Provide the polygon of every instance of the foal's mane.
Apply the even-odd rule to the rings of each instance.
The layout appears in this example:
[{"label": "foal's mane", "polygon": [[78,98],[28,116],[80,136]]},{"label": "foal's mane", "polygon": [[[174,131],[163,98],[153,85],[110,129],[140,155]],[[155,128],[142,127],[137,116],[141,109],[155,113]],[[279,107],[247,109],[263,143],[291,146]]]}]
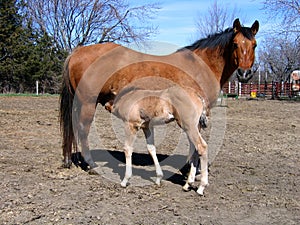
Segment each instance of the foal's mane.
[{"label": "foal's mane", "polygon": [[[197,49],[214,48],[219,47],[224,48],[229,44],[231,43],[235,35],[233,28],[227,28],[226,30],[209,35],[205,38],[199,40],[195,42],[191,45],[184,47],[177,51],[181,51],[187,49],[193,51]],[[251,28],[245,27],[241,27],[241,31],[242,33],[247,39],[252,40],[254,37],[253,32],[252,34]]]}]

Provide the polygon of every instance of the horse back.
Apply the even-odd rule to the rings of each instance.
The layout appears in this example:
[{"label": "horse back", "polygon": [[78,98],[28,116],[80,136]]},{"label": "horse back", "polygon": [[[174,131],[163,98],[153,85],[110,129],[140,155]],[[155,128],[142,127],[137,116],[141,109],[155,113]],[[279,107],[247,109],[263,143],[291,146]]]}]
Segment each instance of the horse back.
[{"label": "horse back", "polygon": [[[142,89],[157,90],[162,90],[174,85],[187,86],[197,91],[203,90],[208,100],[213,102],[217,97],[219,92],[220,86],[213,73],[203,60],[191,52],[178,52],[165,56],[156,56],[144,54],[115,44],[109,45],[99,45],[98,53],[91,53],[91,56],[86,59],[80,56],[80,49],[74,52],[74,57],[78,56],[72,63],[70,59],[70,68],[72,67],[73,80],[71,80],[72,85],[81,86],[80,97],[84,101],[88,99],[99,102],[103,105],[110,101],[125,87],[129,84],[135,83],[134,85],[141,87]],[[88,48],[87,52],[94,50]],[[79,65],[76,64],[76,60],[78,60]]]}]

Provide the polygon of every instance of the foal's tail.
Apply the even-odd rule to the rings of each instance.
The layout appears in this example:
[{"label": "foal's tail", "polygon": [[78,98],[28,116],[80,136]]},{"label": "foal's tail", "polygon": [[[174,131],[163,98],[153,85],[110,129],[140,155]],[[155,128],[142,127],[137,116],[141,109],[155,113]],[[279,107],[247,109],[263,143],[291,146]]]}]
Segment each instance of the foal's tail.
[{"label": "foal's tail", "polygon": [[70,167],[72,162],[71,163],[72,146],[76,152],[77,150],[77,144],[74,131],[73,128],[73,103],[75,94],[75,90],[74,89],[70,83],[69,72],[69,67],[70,55],[66,60],[64,65],[63,76],[62,90],[60,96],[60,126],[63,140],[62,141],[63,155],[64,159],[63,166],[66,167]]}]

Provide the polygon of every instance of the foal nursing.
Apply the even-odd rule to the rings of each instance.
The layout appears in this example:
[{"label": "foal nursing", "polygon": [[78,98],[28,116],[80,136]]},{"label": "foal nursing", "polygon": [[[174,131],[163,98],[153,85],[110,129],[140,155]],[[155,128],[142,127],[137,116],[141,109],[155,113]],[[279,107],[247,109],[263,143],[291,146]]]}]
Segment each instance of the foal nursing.
[{"label": "foal nursing", "polygon": [[183,188],[185,190],[189,190],[190,185],[195,181],[196,169],[200,155],[201,173],[200,185],[197,191],[198,194],[203,195],[203,190],[208,184],[208,164],[207,145],[201,136],[199,130],[206,125],[206,111],[208,110],[205,104],[205,100],[190,88],[185,87],[174,86],[164,90],[147,90],[137,89],[133,87],[126,88],[117,95],[113,105],[106,105],[106,109],[110,111],[116,116],[124,121],[125,125],[125,141],[124,148],[126,160],[126,169],[125,176],[121,184],[124,188],[132,175],[132,159],[133,145],[138,130],[142,129],[146,138],[147,148],[154,161],[157,176],[155,184],[160,185],[163,174],[156,155],[156,149],[154,145],[154,131],[153,126],[168,123],[174,121],[186,132],[190,143],[190,163],[191,167],[187,181]]}]

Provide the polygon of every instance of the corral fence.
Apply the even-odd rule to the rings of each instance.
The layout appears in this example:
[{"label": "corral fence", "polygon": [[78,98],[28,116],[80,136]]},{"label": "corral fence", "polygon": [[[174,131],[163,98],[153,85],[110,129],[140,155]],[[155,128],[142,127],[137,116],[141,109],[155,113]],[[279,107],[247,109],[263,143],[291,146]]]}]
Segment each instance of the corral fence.
[{"label": "corral fence", "polygon": [[244,84],[237,81],[232,81],[234,82],[228,82],[223,86],[222,90],[224,95],[228,97],[236,97],[234,98],[243,97],[254,97],[252,98],[260,97],[264,97],[273,99],[288,98],[299,97],[300,95],[300,91],[293,91],[292,86],[292,84],[288,82],[275,82],[259,84],[257,83],[248,83]]}]

